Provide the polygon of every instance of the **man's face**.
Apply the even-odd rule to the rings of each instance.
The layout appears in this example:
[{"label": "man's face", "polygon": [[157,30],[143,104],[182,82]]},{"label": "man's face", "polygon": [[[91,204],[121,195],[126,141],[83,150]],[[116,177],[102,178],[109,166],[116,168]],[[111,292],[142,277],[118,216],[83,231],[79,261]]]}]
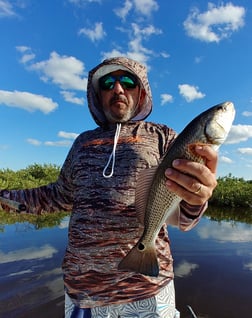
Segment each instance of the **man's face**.
[{"label": "man's face", "polygon": [[[107,86],[100,85],[99,92],[99,99],[105,115],[109,122],[125,122],[131,119],[136,114],[138,109],[142,105],[145,96],[145,92],[142,88],[141,90],[136,78],[132,77],[129,73],[119,70],[114,72],[110,73],[103,77]],[[136,85],[132,84],[137,83]]]}]

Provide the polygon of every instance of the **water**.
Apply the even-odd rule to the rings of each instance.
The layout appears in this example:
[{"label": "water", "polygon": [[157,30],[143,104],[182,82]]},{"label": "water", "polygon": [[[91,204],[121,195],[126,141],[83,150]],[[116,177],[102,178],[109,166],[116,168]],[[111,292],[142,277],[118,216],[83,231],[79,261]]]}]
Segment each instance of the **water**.
[{"label": "water", "polygon": [[[174,228],[169,228],[169,233],[172,243],[175,268],[175,282],[177,306],[181,313],[181,318],[190,317],[187,305],[191,306],[199,318],[232,318],[251,317],[252,307],[251,297],[252,293],[252,226],[243,222],[221,221],[214,221],[205,216],[196,228],[188,232],[181,232]],[[44,226],[40,229],[28,222],[0,226],[0,317],[47,317],[62,318],[64,304],[61,265],[67,238],[68,216],[60,220],[58,225],[49,228]]]}]

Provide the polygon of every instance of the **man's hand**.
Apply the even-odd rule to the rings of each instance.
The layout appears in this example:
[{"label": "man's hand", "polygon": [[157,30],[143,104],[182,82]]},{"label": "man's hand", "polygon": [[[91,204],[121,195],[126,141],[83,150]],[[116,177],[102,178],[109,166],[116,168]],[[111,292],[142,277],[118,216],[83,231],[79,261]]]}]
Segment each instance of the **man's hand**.
[{"label": "man's hand", "polygon": [[194,149],[201,156],[205,159],[206,165],[188,160],[184,159],[178,159],[173,161],[173,168],[167,169],[165,173],[167,178],[167,182],[166,182],[168,189],[172,191],[182,198],[183,200],[192,205],[203,205],[212,195],[213,191],[217,185],[216,177],[216,173],[218,157],[217,152],[207,145],[203,145],[198,146],[196,145]]}]

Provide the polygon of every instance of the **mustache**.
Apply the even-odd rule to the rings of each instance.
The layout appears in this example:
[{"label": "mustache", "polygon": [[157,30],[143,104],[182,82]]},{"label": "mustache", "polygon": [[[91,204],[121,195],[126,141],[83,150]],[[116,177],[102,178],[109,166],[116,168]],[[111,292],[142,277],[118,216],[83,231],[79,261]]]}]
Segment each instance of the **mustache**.
[{"label": "mustache", "polygon": [[111,104],[115,102],[122,102],[127,104],[127,98],[125,96],[121,95],[113,95],[110,100],[110,104]]}]

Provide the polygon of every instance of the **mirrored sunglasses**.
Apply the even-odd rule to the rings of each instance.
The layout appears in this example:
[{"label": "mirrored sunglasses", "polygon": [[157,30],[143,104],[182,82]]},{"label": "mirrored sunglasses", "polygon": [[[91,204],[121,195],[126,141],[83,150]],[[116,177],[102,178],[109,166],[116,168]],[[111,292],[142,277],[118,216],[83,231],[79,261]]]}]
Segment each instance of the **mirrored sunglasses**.
[{"label": "mirrored sunglasses", "polygon": [[126,89],[132,89],[136,88],[138,84],[138,80],[133,76],[129,75],[121,75],[117,76],[109,75],[105,75],[99,79],[99,85],[102,90],[112,90],[114,87],[116,82],[118,81],[123,88]]}]

